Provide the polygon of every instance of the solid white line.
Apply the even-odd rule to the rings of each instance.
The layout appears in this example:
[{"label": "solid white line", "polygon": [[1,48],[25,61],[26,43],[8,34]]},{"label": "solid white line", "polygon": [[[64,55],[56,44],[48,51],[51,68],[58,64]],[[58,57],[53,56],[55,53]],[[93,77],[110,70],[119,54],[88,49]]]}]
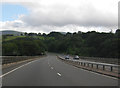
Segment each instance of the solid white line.
[{"label": "solid white line", "polygon": [[18,69],[23,67],[31,63],[37,61],[35,60],[36,61],[29,62],[16,68],[2,75],[0,75],[0,79],[1,78],[17,70]]},{"label": "solid white line", "polygon": [[60,73],[56,73],[60,76],[62,75]]}]

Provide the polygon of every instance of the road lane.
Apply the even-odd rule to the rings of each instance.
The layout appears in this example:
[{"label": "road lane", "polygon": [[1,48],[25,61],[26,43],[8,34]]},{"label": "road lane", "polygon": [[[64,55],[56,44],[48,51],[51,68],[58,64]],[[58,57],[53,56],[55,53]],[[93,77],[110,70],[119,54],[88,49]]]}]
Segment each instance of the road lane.
[{"label": "road lane", "polygon": [[3,86],[51,86],[68,85],[72,83],[70,83],[66,81],[66,82],[58,76],[56,71],[50,69],[50,66],[48,64],[48,57],[45,58],[39,59],[39,60],[32,63],[23,67],[24,68],[20,68],[20,69],[15,71],[15,72],[9,74],[4,77],[3,78]]},{"label": "road lane", "polygon": [[71,65],[65,64],[62,63],[64,62],[60,62],[57,58],[55,61],[54,56],[50,56],[53,57],[51,61],[49,58],[49,63],[52,64],[53,68],[55,65],[55,69],[63,74],[64,74],[64,76],[68,78],[70,81],[71,79],[74,80],[75,84],[79,86],[79,85],[86,86],[84,85],[91,86],[103,86],[101,85],[106,86],[111,85],[109,86],[114,85],[118,85],[118,80],[113,78],[114,77],[104,76],[106,75],[96,74],[96,73],[85,70],[75,67]]},{"label": "road lane", "polygon": [[84,69],[77,68],[71,65],[65,63],[56,58],[57,57],[53,54],[48,54],[48,56],[37,60],[9,74],[3,77],[3,86],[117,86],[118,84],[118,80],[111,78],[96,74],[92,73],[88,71],[82,70]]}]

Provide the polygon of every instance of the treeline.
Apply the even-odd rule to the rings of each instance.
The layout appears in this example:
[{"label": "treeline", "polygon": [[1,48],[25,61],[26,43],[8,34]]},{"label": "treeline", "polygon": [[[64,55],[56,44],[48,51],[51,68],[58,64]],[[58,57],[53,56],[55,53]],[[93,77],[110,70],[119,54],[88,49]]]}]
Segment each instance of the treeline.
[{"label": "treeline", "polygon": [[2,55],[5,56],[31,56],[40,55],[44,54],[44,53],[46,49],[45,44],[43,44],[43,42],[37,39],[28,37],[24,37],[22,38],[18,38],[8,41],[3,41],[2,46]]},{"label": "treeline", "polygon": [[[120,54],[118,49],[120,38],[120,31],[119,29],[114,33],[110,33],[112,32],[106,33],[101,33],[93,31],[84,33],[84,32],[70,33],[69,32],[65,34],[58,32],[52,32],[48,34],[43,33],[45,34],[38,33],[40,34],[29,33],[25,33],[25,36],[27,37],[22,38],[18,38],[8,41],[3,41],[3,55],[40,55],[40,54],[45,52],[46,51],[60,53],[72,54],[75,55],[75,54],[83,56],[102,57],[118,58],[119,53]],[[38,36],[36,37],[29,37],[31,36]],[[43,38],[40,38],[41,37]]]},{"label": "treeline", "polygon": [[85,33],[81,32],[75,33],[68,33],[65,35],[60,34],[62,33],[53,32],[47,35],[50,36],[54,36],[56,39],[53,41],[47,41],[46,43],[48,47],[48,51],[53,52],[63,53],[63,52],[68,54],[72,54],[75,55],[75,54],[83,56],[88,56],[92,57],[90,56],[97,57],[110,57],[117,58],[119,54],[120,54],[118,50],[118,45],[120,44],[118,44],[120,40],[120,30],[117,30],[116,33],[102,33],[96,32],[94,31]]}]

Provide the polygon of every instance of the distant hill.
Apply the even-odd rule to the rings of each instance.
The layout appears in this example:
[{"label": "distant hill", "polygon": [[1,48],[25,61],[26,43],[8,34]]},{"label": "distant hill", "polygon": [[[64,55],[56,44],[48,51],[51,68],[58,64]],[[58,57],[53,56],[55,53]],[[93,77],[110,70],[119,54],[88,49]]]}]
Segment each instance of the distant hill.
[{"label": "distant hill", "polygon": [[20,36],[20,35],[25,33],[23,32],[22,32],[11,30],[2,30],[4,31],[0,31],[0,36],[2,32],[2,35],[12,34],[16,36]]}]

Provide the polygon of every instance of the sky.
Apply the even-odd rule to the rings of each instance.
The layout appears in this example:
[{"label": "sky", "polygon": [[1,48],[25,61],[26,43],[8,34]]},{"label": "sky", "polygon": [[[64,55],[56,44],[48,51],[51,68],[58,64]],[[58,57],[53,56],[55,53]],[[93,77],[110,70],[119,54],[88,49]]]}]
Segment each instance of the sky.
[{"label": "sky", "polygon": [[0,11],[2,14],[0,21],[0,30],[13,30],[25,32],[48,33],[52,31],[65,32],[75,32],[80,31],[85,32],[89,31],[106,32],[110,32],[112,29],[113,33],[118,27],[118,1],[120,0],[5,0],[0,2],[0,7],[2,7],[1,11]]},{"label": "sky", "polygon": [[28,13],[28,12],[27,8],[23,7],[22,5],[18,5],[6,3],[2,3],[2,20],[0,20],[4,22],[7,21],[12,21],[16,20],[19,16],[20,15],[22,14],[27,15]]}]

